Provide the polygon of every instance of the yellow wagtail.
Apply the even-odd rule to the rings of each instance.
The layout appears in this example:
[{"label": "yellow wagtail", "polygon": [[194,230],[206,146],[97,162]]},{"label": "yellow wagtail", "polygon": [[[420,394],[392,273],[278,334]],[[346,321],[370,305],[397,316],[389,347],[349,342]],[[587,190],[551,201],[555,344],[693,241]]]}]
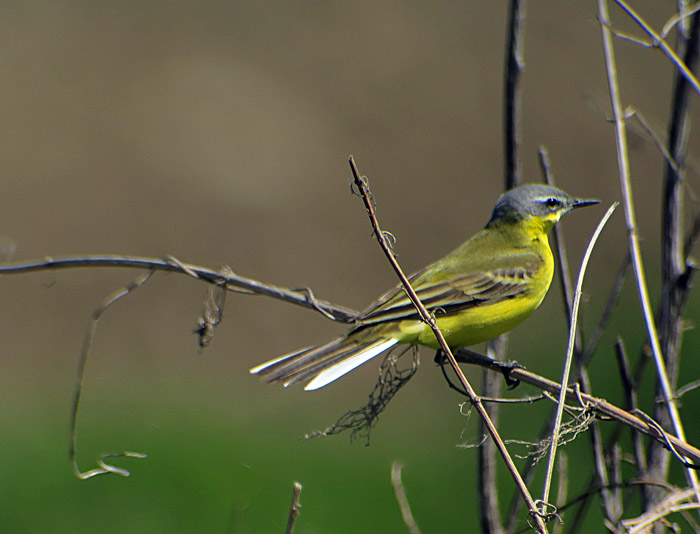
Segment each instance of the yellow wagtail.
[{"label": "yellow wagtail", "polygon": [[[573,198],[557,188],[540,185],[525,185],[506,192],[500,197],[485,228],[446,256],[412,275],[409,280],[424,306],[435,315],[438,325],[450,347],[456,349],[486,341],[512,329],[526,319],[539,307],[549,288],[553,276],[554,264],[547,234],[562,215],[573,209],[599,203],[595,200]],[[285,386],[308,380],[305,390],[321,388],[397,344],[418,344],[437,349],[439,345],[431,329],[419,317],[413,305],[400,285],[387,292],[358,316],[353,327],[344,335],[326,344],[307,348],[285,355],[253,368],[249,372],[260,375],[265,382],[282,382]]]}]

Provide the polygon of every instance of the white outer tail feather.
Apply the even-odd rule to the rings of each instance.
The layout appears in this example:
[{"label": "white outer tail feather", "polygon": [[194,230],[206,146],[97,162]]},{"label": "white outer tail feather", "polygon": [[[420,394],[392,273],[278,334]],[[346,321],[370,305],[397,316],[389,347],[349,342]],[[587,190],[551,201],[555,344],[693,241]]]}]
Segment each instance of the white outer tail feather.
[{"label": "white outer tail feather", "polygon": [[[323,387],[334,381],[398,343],[397,339],[383,339],[376,342],[359,353],[328,368],[322,371],[309,382],[304,388],[307,391],[315,390]],[[269,364],[264,364],[265,367]]]}]

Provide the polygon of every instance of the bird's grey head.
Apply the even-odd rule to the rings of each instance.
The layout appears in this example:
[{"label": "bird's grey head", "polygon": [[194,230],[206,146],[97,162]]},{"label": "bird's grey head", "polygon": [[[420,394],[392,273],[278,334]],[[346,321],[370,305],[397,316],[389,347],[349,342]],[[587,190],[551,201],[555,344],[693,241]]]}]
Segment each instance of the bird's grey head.
[{"label": "bird's grey head", "polygon": [[598,203],[600,201],[585,199],[576,199],[559,189],[545,185],[529,184],[512,189],[501,196],[495,205],[489,225],[495,221],[510,221],[515,222],[530,217],[543,218],[555,222],[564,214],[572,209]]}]

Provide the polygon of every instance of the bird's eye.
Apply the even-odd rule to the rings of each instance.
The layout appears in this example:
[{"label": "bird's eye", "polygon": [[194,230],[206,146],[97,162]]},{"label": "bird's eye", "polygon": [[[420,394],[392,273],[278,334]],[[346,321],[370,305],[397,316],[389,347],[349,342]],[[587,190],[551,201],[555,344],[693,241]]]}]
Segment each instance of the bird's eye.
[{"label": "bird's eye", "polygon": [[552,197],[550,197],[545,201],[545,205],[550,208],[552,209],[561,206],[561,201],[556,198]]}]

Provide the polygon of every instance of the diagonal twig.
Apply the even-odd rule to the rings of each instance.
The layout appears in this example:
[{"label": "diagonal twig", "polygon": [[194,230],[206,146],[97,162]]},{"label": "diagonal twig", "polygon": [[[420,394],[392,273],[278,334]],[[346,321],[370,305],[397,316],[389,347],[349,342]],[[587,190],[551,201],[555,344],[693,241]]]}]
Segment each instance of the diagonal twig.
[{"label": "diagonal twig", "polygon": [[[627,13],[652,40],[652,46],[660,49],[675,66],[692,87],[694,91],[700,95],[700,84],[689,68],[670,46],[666,43],[662,36],[653,29],[628,3],[623,0],[614,0],[617,5]],[[608,33],[612,33],[608,17],[606,11],[605,16],[601,13],[600,19],[602,24]]]},{"label": "diagonal twig", "polygon": [[483,404],[461,370],[437,325],[436,319],[428,312],[420,301],[398,263],[376,218],[372,196],[369,190],[366,177],[361,176],[355,164],[354,159],[351,155],[349,161],[354,178],[354,183],[360,193],[376,238],[395,272],[400,279],[405,292],[417,310],[421,318],[431,329],[435,335],[452,368],[457,375],[472,404],[480,415],[505,462],[507,467],[519,490],[523,495],[531,515],[536,524],[538,531],[542,533],[547,532],[545,524],[537,509],[536,505],[496,429],[489,417]]}]

